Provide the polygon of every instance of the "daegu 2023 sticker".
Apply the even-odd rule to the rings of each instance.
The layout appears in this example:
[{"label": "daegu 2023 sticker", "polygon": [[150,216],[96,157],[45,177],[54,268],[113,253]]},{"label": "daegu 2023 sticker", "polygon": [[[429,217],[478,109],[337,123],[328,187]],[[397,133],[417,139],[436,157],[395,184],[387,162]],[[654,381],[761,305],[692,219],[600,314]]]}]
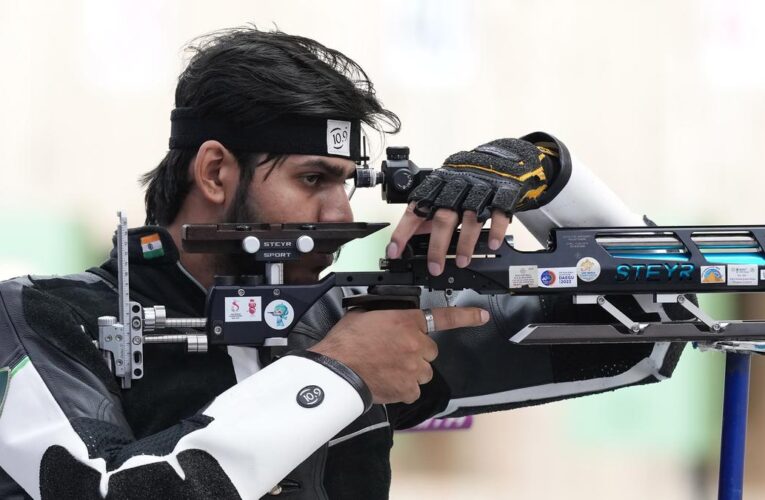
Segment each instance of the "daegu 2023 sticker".
[{"label": "daegu 2023 sticker", "polygon": [[577,267],[568,267],[564,268],[542,268],[538,270],[538,281],[540,287],[549,288],[571,288],[577,286]]}]

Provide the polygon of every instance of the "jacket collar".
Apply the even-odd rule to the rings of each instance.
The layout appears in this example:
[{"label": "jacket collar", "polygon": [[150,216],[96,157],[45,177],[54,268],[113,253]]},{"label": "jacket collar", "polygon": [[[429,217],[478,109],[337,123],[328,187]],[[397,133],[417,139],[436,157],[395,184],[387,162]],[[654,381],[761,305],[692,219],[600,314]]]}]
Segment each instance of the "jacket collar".
[{"label": "jacket collar", "polygon": [[[136,300],[147,306],[162,305],[179,313],[194,316],[203,316],[205,307],[206,291],[188,272],[180,263],[180,254],[171,236],[165,228],[157,226],[145,226],[128,230],[128,256],[130,272],[129,277],[130,281],[131,299]],[[116,233],[113,239],[113,247],[108,260],[100,267],[117,279],[117,262]]]}]

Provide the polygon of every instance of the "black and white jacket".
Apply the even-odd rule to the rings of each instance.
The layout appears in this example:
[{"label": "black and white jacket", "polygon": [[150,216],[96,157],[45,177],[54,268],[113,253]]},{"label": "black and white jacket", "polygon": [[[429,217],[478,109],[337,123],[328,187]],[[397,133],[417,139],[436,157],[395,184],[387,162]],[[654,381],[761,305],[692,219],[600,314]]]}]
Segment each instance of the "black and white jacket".
[{"label": "black and white jacket", "polygon": [[[269,493],[289,498],[386,499],[390,482],[389,452],[394,429],[411,427],[432,416],[456,416],[521,407],[657,381],[670,376],[683,348],[683,344],[516,346],[506,340],[530,322],[611,321],[592,306],[573,306],[570,301],[553,297],[481,296],[472,292],[459,293],[453,305],[486,307],[491,313],[491,321],[480,327],[433,335],[440,347],[433,380],[423,387],[421,399],[411,405],[370,405],[368,392],[354,373],[325,359],[286,355],[265,366],[254,348],[212,348],[205,354],[187,354],[183,345],[151,344],[144,347],[145,376],[127,390],[121,390],[94,345],[99,315],[117,315],[115,255],[101,267],[67,277],[23,277],[0,283],[0,498],[86,499],[91,498],[258,498]],[[161,227],[131,229],[129,236],[131,298],[147,306],[165,304],[169,317],[196,317],[204,315],[205,292],[181,266],[171,238]],[[290,347],[300,350],[320,340],[343,314],[340,304],[344,290],[336,289],[321,299],[293,330]],[[146,260],[140,249],[140,237],[159,233],[166,254]],[[300,406],[295,398],[302,389],[315,385],[321,387],[325,400],[313,407]],[[630,313],[637,319],[658,319],[673,311],[644,310],[630,298]],[[425,293],[423,307],[445,306],[442,294]]]}]

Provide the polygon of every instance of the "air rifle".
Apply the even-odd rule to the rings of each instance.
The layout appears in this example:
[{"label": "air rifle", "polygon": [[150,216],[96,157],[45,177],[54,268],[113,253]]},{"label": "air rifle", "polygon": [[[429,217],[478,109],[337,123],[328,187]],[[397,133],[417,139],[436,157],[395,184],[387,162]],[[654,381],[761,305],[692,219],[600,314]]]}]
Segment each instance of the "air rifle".
[{"label": "air rifle", "polygon": [[[124,389],[143,376],[143,345],[151,343],[185,343],[190,352],[205,352],[209,345],[232,345],[274,348],[286,345],[291,330],[314,303],[333,287],[367,287],[368,294],[345,297],[343,307],[384,308],[418,308],[421,289],[444,291],[447,297],[467,288],[481,294],[566,295],[577,305],[598,305],[614,319],[610,324],[529,324],[508,339],[516,344],[627,343],[670,341],[694,342],[719,350],[765,351],[765,321],[715,320],[692,301],[693,293],[765,292],[765,226],[716,226],[561,228],[551,230],[546,248],[536,251],[518,251],[509,235],[497,251],[487,247],[488,231],[482,231],[469,267],[458,269],[453,258],[459,233],[454,234],[442,275],[432,277],[427,270],[428,235],[413,236],[400,260],[381,259],[379,272],[335,272],[312,284],[295,285],[283,283],[283,264],[310,252],[333,253],[350,240],[365,237],[388,225],[384,223],[226,224],[185,225],[181,236],[184,252],[249,255],[258,264],[255,275],[217,277],[207,296],[204,318],[168,318],[163,305],[145,306],[130,300],[126,217],[120,212],[117,232],[119,317],[100,317],[98,345],[114,374],[121,380]],[[362,187],[382,186],[383,199],[391,203],[406,202],[406,195],[429,173],[408,160],[408,148],[391,148],[380,172],[365,166],[357,168],[356,185]],[[663,316],[654,321],[636,321],[619,308],[612,297],[631,294],[656,311],[662,304],[676,304],[688,311],[689,320],[673,321]]]}]

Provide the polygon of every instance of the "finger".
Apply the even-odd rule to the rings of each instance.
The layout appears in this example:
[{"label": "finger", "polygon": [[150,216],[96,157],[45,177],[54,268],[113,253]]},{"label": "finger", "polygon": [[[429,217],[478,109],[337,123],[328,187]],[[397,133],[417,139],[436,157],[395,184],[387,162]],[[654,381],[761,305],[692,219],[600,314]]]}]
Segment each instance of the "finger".
[{"label": "finger", "polygon": [[[435,327],[435,331],[443,331],[458,328],[479,326],[485,324],[490,318],[489,312],[481,308],[469,307],[445,307],[431,309],[434,319]],[[420,329],[423,333],[427,333],[427,327],[424,314],[420,310],[417,316]]]},{"label": "finger", "polygon": [[430,220],[425,220],[425,221],[421,223],[421,224],[415,232],[414,234],[416,235],[421,234],[428,234],[432,232],[432,221]]},{"label": "finger", "polygon": [[431,381],[433,377],[433,369],[430,363],[423,361],[419,369],[419,373],[417,379],[419,385],[424,385]]},{"label": "finger", "polygon": [[491,225],[489,232],[489,247],[493,250],[499,249],[505,237],[510,221],[509,217],[502,212],[496,209],[492,212]]},{"label": "finger", "polygon": [[481,231],[483,224],[478,222],[476,213],[472,211],[467,211],[463,213],[462,224],[456,251],[456,263],[457,267],[464,268],[469,264]]},{"label": "finger", "polygon": [[422,349],[423,355],[423,359],[428,362],[433,362],[437,358],[438,354],[438,347],[435,341],[433,341],[430,337],[426,336],[421,336],[425,341]]},{"label": "finger", "polygon": [[445,259],[451,240],[459,221],[459,217],[456,211],[445,209],[439,209],[434,215],[432,220],[433,226],[429,241],[427,260],[428,262],[428,269],[431,275],[436,276],[440,275],[444,268]]},{"label": "finger", "polygon": [[391,240],[386,249],[386,257],[392,259],[399,258],[411,236],[413,236],[425,219],[415,214],[415,202],[410,202],[407,207],[404,214],[397,225],[391,237]]},{"label": "finger", "polygon": [[416,384],[413,384],[413,387],[406,391],[406,394],[402,396],[402,402],[406,404],[411,404],[417,401],[421,394],[420,386]]}]

